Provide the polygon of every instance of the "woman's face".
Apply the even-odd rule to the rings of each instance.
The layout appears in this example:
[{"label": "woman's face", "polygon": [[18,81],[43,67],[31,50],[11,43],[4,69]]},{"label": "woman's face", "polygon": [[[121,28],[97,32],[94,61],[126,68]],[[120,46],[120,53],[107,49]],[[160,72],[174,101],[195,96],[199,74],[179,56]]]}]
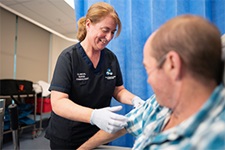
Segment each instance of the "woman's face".
[{"label": "woman's face", "polygon": [[108,16],[107,16],[104,18],[99,22],[95,24],[91,23],[91,20],[87,21],[86,25],[87,31],[87,35],[89,43],[90,43],[94,50],[100,50],[104,49],[107,45],[112,39],[116,30],[117,25],[115,21],[112,17]]}]

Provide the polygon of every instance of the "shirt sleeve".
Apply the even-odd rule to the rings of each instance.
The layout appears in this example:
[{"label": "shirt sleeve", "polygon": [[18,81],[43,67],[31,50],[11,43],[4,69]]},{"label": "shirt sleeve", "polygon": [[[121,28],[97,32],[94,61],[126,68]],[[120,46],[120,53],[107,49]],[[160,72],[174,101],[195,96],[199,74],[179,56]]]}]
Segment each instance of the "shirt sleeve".
[{"label": "shirt sleeve", "polygon": [[69,52],[62,52],[58,58],[55,68],[51,84],[49,89],[50,91],[53,90],[63,92],[68,94],[71,88],[72,78],[72,71],[71,58]]},{"label": "shirt sleeve", "polygon": [[126,113],[126,117],[128,117],[128,126],[126,128],[127,132],[131,134],[136,137],[142,134],[145,127],[151,120],[152,119],[148,119],[155,115],[153,112],[155,112],[154,110],[157,108],[158,104],[155,99],[155,95],[153,95],[147,100],[146,101],[142,107],[139,107],[132,110],[127,114]]}]

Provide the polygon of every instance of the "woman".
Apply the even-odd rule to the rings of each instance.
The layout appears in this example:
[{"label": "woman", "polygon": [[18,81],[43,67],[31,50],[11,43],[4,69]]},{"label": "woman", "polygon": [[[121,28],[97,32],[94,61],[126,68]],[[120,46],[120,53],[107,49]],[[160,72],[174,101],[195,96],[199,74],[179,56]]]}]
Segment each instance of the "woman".
[{"label": "woman", "polygon": [[97,132],[100,128],[112,134],[127,125],[126,117],[114,113],[114,111],[118,111],[122,107],[115,107],[109,108],[112,96],[121,103],[133,105],[136,107],[144,102],[138,97],[134,95],[124,88],[120,68],[116,57],[106,46],[113,38],[118,26],[118,30],[115,36],[119,36],[121,29],[121,22],[114,8],[108,4],[103,2],[99,2],[90,7],[85,17],[81,18],[78,22],[78,33],[77,37],[80,41],[80,42],[64,50],[59,57],[56,66],[50,88],[51,92],[51,102],[53,111],[52,112],[50,121],[46,132],[46,136],[50,141],[50,145],[51,149],[75,149]]}]

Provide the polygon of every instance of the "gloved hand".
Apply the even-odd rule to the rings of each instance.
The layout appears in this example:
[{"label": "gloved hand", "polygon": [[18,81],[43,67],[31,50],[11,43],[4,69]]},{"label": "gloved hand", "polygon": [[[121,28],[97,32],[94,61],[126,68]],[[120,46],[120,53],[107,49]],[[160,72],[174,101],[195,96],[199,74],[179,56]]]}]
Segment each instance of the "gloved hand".
[{"label": "gloved hand", "polygon": [[120,130],[126,126],[127,126],[127,118],[125,116],[114,113],[114,112],[118,111],[122,109],[122,106],[115,106],[113,107],[109,107],[98,109],[93,110],[90,121],[91,124],[94,125],[98,126],[101,129],[109,133],[114,133]]},{"label": "gloved hand", "polygon": [[141,97],[136,96],[132,99],[132,103],[135,109],[136,108],[137,108],[142,105],[145,101],[140,98]]}]

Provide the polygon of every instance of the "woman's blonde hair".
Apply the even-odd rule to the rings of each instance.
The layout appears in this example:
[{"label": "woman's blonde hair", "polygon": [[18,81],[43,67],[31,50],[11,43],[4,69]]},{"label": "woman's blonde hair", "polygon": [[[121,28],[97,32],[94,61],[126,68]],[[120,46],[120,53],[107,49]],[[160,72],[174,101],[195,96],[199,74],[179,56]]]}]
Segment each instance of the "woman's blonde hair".
[{"label": "woman's blonde hair", "polygon": [[118,37],[121,31],[121,26],[122,28],[121,22],[117,13],[113,7],[107,3],[103,2],[99,2],[94,4],[88,9],[88,11],[85,17],[80,18],[78,21],[78,27],[77,38],[79,41],[83,41],[85,39],[86,35],[86,26],[85,28],[86,21],[87,19],[91,20],[91,22],[95,24],[99,22],[105,17],[109,15],[114,19],[118,27],[117,34],[116,32],[116,37]]}]

